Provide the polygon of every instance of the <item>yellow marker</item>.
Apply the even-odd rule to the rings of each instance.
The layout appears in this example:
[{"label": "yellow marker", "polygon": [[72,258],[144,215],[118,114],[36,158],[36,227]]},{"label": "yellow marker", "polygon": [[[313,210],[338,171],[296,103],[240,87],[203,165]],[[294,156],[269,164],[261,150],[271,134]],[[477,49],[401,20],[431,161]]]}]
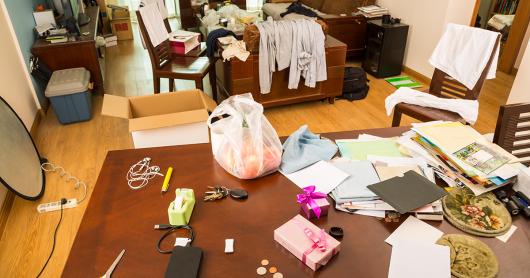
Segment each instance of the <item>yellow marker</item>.
[{"label": "yellow marker", "polygon": [[170,179],[172,174],[173,168],[171,167],[169,167],[166,173],[164,181],[162,187],[162,193],[163,193],[167,192],[169,184]]}]

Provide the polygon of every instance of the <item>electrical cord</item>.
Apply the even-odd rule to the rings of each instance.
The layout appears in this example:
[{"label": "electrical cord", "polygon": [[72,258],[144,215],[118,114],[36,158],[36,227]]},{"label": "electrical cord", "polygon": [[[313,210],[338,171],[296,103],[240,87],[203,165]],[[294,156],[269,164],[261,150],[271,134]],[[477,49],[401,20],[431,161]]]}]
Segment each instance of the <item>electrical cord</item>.
[{"label": "electrical cord", "polygon": [[151,158],[146,157],[141,160],[130,167],[129,171],[127,173],[126,177],[128,184],[131,189],[136,190],[140,189],[146,186],[150,182],[148,181],[158,176],[165,176],[160,173],[160,168],[157,166],[150,166]]},{"label": "electrical cord", "polygon": [[78,177],[73,176],[62,167],[54,164],[52,163],[46,162],[41,164],[41,169],[46,172],[58,172],[61,177],[65,177],[65,180],[68,182],[72,180],[76,183],[75,184],[74,186],[76,190],[80,188],[82,186],[84,190],[82,198],[76,202],[79,204],[85,200],[87,196],[88,187],[84,182],[77,178]]},{"label": "electrical cord", "polygon": [[63,205],[67,203],[67,200],[64,198],[61,199],[60,210],[60,218],[56,226],[53,237],[53,242],[51,251],[45,263],[36,277],[40,277],[50,260],[54,252],[56,243],[56,240],[58,229],[61,223],[63,215]]},{"label": "electrical cord", "polygon": [[161,250],[160,246],[163,240],[170,234],[180,229],[187,229],[189,232],[189,236],[188,245],[190,245],[194,239],[195,236],[192,227],[188,225],[179,225],[175,226],[171,225],[155,225],[155,229],[167,229],[166,233],[164,233],[157,243],[157,249],[159,253],[166,254],[172,253],[172,249],[170,250]]}]

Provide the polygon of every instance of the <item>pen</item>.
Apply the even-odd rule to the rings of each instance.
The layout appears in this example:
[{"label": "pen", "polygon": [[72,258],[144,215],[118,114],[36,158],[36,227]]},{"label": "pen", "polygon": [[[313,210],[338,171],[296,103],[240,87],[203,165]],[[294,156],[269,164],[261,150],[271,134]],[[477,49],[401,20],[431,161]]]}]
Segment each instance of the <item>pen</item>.
[{"label": "pen", "polygon": [[162,188],[161,192],[163,193],[167,192],[169,184],[170,179],[172,174],[173,169],[172,167],[168,167],[168,169],[166,173],[162,187]]}]

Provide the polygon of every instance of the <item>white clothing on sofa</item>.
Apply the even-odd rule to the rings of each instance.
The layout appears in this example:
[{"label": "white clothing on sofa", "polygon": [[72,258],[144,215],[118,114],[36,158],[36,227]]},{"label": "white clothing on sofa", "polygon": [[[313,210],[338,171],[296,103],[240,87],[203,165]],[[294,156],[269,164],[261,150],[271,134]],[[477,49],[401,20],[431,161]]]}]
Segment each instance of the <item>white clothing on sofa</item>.
[{"label": "white clothing on sofa", "polygon": [[385,106],[387,115],[390,116],[394,108],[397,104],[402,102],[427,107],[441,109],[458,113],[467,123],[473,124],[477,121],[479,104],[477,100],[441,98],[428,93],[421,92],[416,90],[405,87],[401,87],[385,99]]},{"label": "white clothing on sofa", "polygon": [[[430,64],[446,73],[464,85],[469,89],[472,89],[478,81],[488,62],[495,45],[499,33],[477,28],[450,23],[446,27],[445,31],[437,45],[429,60]],[[486,78],[491,79],[495,78],[499,53],[499,46],[497,48]]]}]

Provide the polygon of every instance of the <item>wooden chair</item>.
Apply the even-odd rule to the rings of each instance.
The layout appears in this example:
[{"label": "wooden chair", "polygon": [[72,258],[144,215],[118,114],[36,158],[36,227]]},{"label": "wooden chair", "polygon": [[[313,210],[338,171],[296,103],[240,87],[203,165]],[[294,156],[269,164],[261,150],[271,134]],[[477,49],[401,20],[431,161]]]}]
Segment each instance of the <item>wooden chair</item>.
[{"label": "wooden chair", "polygon": [[530,103],[521,103],[519,104],[504,105],[500,107],[499,114],[494,135],[493,142],[497,144],[515,156],[522,159],[522,163],[530,167]]},{"label": "wooden chair", "polygon": [[[427,92],[438,97],[447,98],[465,99],[472,100],[477,100],[480,94],[483,85],[497,49],[500,38],[500,35],[499,35],[488,62],[475,86],[470,90],[462,84],[441,70],[436,68],[432,77],[430,86]],[[466,123],[464,119],[458,114],[450,111],[439,109],[404,103],[400,103],[395,106],[393,115],[392,126],[396,127],[400,125],[402,113],[423,122],[439,120],[450,121],[458,121],[464,123]]]},{"label": "wooden chair", "polygon": [[[185,56],[179,57],[172,55],[169,40],[166,40],[156,47],[152,45],[149,35],[145,27],[140,11],[136,12],[141,33],[144,39],[150,58],[152,67],[154,87],[155,94],[160,93],[160,78],[169,78],[169,90],[174,91],[174,79],[194,80],[197,89],[203,90],[203,79],[209,72],[209,78],[212,89],[212,96],[215,101],[217,98],[217,89],[214,63],[211,63],[209,58],[205,57],[187,57]],[[167,29],[170,26],[164,25]]]}]

